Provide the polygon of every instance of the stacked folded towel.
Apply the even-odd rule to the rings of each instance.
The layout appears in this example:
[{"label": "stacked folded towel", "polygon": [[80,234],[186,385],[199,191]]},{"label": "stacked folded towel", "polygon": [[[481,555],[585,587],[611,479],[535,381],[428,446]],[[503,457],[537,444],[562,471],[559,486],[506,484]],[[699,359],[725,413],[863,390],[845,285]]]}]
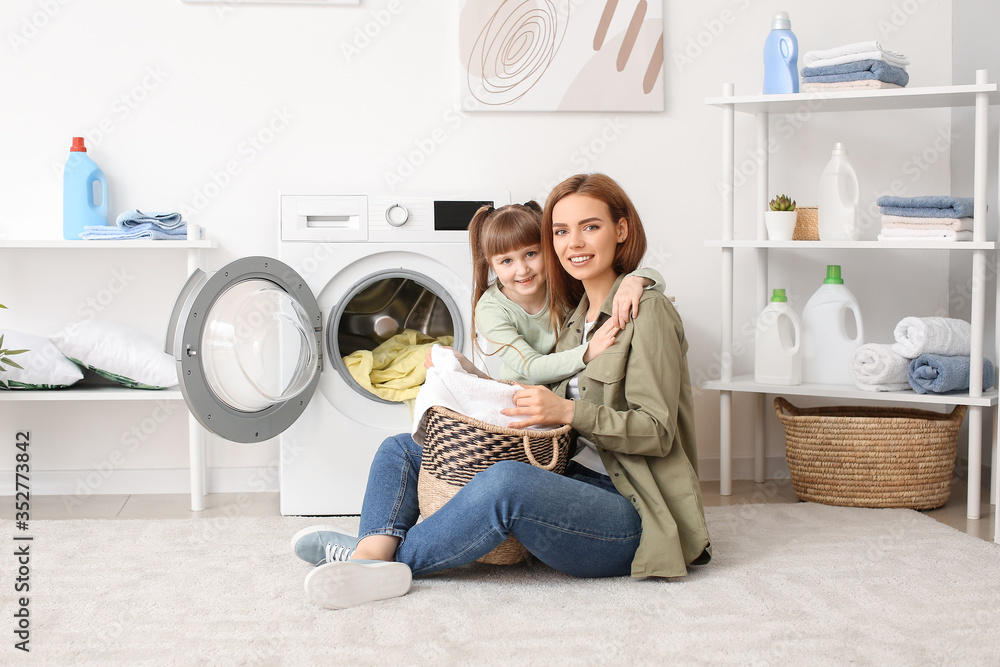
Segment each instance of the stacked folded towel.
[{"label": "stacked folded towel", "polygon": [[930,196],[908,197],[883,196],[877,200],[881,213],[882,228],[878,236],[879,240],[920,240],[971,241],[973,236],[973,199],[945,196]]},{"label": "stacked folded towel", "polygon": [[[943,393],[968,390],[970,386],[971,366],[971,325],[966,321],[954,318],[932,317],[924,318],[906,317],[899,322],[894,330],[895,344],[868,344],[860,346],[855,354],[851,369],[857,388],[868,391],[899,391],[910,387],[917,393]],[[991,388],[995,381],[995,369],[991,360],[983,358],[983,391]]]},{"label": "stacked folded towel", "polygon": [[876,40],[844,45],[825,50],[807,52],[802,59],[805,65],[802,71],[802,92],[820,92],[842,90],[899,88],[907,85],[909,78],[905,67],[910,63],[903,54],[884,49]]},{"label": "stacked folded towel", "polygon": [[163,240],[183,240],[187,238],[187,225],[180,213],[172,212],[143,212],[136,209],[119,214],[115,226],[86,226],[80,236],[83,240],[123,240],[140,239]]}]

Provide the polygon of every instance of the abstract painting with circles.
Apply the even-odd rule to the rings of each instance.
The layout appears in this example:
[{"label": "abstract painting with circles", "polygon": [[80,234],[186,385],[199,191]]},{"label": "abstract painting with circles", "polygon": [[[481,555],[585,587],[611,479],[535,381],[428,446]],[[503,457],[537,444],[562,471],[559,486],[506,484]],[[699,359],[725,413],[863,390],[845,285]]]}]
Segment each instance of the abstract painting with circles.
[{"label": "abstract painting with circles", "polygon": [[465,108],[479,110],[554,111],[660,111],[664,110],[663,31],[663,0],[460,0],[459,34],[462,98]]}]

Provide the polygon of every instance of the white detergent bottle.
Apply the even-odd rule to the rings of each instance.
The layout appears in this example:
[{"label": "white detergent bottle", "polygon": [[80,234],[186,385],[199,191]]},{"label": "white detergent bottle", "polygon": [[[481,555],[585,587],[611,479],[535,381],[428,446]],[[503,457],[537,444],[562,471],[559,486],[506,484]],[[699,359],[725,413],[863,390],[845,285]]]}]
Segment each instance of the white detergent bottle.
[{"label": "white detergent bottle", "polygon": [[763,309],[758,317],[755,328],[755,382],[763,384],[788,385],[799,385],[802,380],[802,356],[801,352],[802,326],[800,318],[787,302],[787,297],[784,289],[774,289],[770,304]]},{"label": "white detergent bottle", "polygon": [[848,151],[843,143],[836,143],[830,160],[821,175],[818,197],[818,233],[821,241],[829,241],[860,240],[861,230],[859,226],[860,211],[859,188],[857,176],[847,157]]},{"label": "white detergent bottle", "polygon": [[[845,285],[841,277],[841,266],[829,265],[824,283],[809,299],[802,313],[803,336],[802,341],[803,357],[802,378],[805,383],[853,385],[854,381],[850,371],[852,361],[857,347],[862,344],[864,339],[862,318],[858,301]],[[856,332],[852,338],[847,327],[849,313],[853,314]]]}]

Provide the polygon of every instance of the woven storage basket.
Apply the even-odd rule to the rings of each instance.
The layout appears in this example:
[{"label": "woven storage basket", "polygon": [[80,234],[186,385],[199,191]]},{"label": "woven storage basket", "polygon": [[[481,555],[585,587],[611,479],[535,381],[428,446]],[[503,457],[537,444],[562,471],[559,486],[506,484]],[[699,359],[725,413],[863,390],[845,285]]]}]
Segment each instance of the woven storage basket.
[{"label": "woven storage basket", "polygon": [[794,490],[799,499],[826,504],[857,507],[930,509],[943,505],[949,497],[960,429],[967,406],[958,406],[949,414],[905,408],[883,407],[841,407],[797,408],[779,396],[773,401],[777,416],[785,428],[787,461]]},{"label": "woven storage basket", "polygon": [[819,240],[818,219],[818,208],[797,206],[795,210],[797,213],[795,226],[793,232],[793,240]]},{"label": "woven storage basket", "polygon": [[[570,424],[550,430],[514,429],[495,426],[439,406],[433,406],[427,410],[426,432],[421,465],[418,478],[418,498],[421,515],[426,517],[435,512],[477,474],[499,461],[506,460],[520,461],[561,474],[565,471],[570,447]],[[527,557],[527,549],[511,536],[496,548],[478,560],[485,563],[501,565],[518,563]]]}]

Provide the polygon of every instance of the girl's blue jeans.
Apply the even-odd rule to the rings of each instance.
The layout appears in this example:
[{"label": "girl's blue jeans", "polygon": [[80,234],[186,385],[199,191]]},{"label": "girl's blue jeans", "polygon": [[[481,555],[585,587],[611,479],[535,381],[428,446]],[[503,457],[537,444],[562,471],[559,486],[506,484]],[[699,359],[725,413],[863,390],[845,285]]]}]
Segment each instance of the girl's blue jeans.
[{"label": "girl's blue jeans", "polygon": [[571,462],[565,476],[516,461],[500,461],[477,475],[437,512],[419,522],[417,487],[422,449],[407,433],[387,438],[381,445],[371,466],[360,522],[359,538],[380,534],[402,537],[395,559],[408,565],[416,576],[469,563],[488,553],[513,534],[535,557],[556,570],[578,577],[628,576],[641,533],[640,517],[631,503],[618,493],[609,478]]}]

